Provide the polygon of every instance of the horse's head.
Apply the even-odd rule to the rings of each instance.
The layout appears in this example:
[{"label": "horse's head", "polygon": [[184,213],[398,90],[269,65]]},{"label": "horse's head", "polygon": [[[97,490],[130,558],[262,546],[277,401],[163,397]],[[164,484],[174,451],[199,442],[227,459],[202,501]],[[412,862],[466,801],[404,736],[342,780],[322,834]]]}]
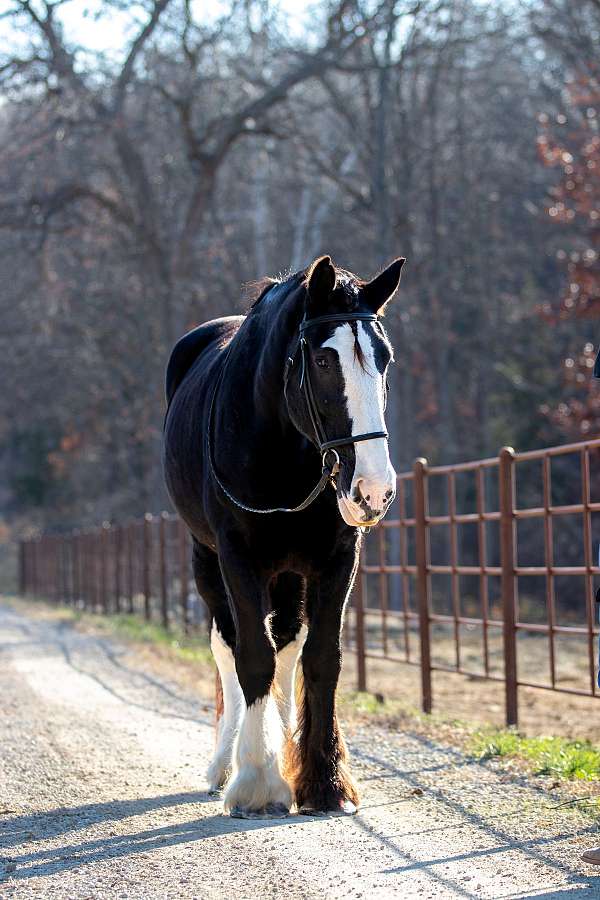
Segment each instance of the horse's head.
[{"label": "horse's head", "polygon": [[[387,370],[392,358],[392,349],[381,322],[351,317],[358,313],[380,313],[397,289],[404,259],[398,259],[371,281],[363,282],[348,272],[336,269],[327,255],[319,259],[307,270],[304,286],[305,319],[309,321],[324,316],[349,316],[348,321],[318,322],[304,331],[303,366],[296,363],[287,386],[288,409],[296,427],[317,445],[336,439],[387,431],[384,419],[387,395]],[[345,522],[351,526],[372,525],[383,517],[395,495],[396,475],[390,461],[386,437],[374,437],[355,443],[350,441],[335,448],[340,460],[340,470],[337,479],[338,506]],[[307,377],[318,421],[325,435],[317,435],[307,399],[305,382]]]}]

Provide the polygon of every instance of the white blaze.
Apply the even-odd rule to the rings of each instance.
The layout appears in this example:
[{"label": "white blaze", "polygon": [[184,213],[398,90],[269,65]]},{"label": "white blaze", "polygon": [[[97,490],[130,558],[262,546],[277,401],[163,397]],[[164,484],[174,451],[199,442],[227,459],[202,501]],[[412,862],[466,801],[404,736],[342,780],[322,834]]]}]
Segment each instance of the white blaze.
[{"label": "white blaze", "polygon": [[[331,337],[322,345],[333,349],[337,352],[344,382],[344,392],[353,435],[386,430],[384,414],[385,390],[382,374],[377,369],[373,345],[364,323],[357,322],[357,336],[364,359],[362,366],[355,351],[355,337],[351,326],[348,322],[338,326]],[[362,497],[368,497],[371,509],[383,511],[386,505],[384,498],[387,492],[395,487],[395,473],[390,462],[387,439],[376,438],[354,444],[356,461],[352,482],[351,495],[359,485]],[[345,521],[349,521],[344,513],[349,511],[354,521],[348,524],[357,524],[364,516],[358,513],[356,504],[349,498],[345,498],[345,503],[350,509],[340,508]]]}]

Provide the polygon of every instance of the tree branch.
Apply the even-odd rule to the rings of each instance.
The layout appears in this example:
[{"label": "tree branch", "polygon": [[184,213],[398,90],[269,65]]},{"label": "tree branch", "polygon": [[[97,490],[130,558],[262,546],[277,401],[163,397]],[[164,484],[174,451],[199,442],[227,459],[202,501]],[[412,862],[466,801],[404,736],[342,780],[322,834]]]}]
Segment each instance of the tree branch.
[{"label": "tree branch", "polygon": [[156,0],[150,18],[133,42],[115,84],[112,113],[117,115],[121,110],[127,88],[132,76],[136,60],[144,46],[155,30],[161,15],[172,0]]}]

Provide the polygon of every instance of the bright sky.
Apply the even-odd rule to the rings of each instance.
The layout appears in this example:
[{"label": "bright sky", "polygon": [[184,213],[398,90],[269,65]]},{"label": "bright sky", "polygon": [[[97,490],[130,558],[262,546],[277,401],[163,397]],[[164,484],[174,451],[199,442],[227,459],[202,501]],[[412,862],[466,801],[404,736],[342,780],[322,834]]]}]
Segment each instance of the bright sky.
[{"label": "bright sky", "polygon": [[[118,57],[123,47],[138,31],[141,23],[148,20],[142,5],[132,0],[127,10],[123,12],[109,7],[100,0],[69,0],[58,10],[57,15],[62,23],[67,42],[78,44],[93,52],[103,52],[109,57]],[[276,7],[281,11],[287,35],[301,34],[309,24],[309,19],[314,17],[318,4],[304,0],[278,0]],[[198,22],[209,24],[227,12],[230,6],[227,0],[192,0],[192,7]],[[15,51],[27,44],[27,34],[23,31],[17,32],[10,20],[0,21],[0,42],[6,51],[10,46]],[[40,5],[39,0],[33,0],[33,7]]]}]

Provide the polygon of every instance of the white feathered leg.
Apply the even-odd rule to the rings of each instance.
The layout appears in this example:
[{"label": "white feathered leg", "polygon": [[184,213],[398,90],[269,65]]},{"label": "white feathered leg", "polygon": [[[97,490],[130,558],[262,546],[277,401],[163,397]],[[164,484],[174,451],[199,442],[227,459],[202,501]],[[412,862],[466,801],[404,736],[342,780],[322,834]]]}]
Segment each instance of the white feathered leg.
[{"label": "white feathered leg", "polygon": [[297,725],[296,714],[295,680],[297,663],[305,641],[308,628],[303,624],[295,639],[288,644],[277,654],[276,675],[276,683],[280,694],[278,698],[284,731],[290,736],[294,734]]},{"label": "white feathered leg", "polygon": [[211,634],[211,647],[220,675],[223,693],[223,714],[217,724],[217,737],[215,753],[207,771],[207,778],[210,791],[217,791],[224,785],[231,770],[233,749],[244,704],[243,694],[238,680],[233,654],[213,623]]},{"label": "white feathered leg", "polygon": [[233,776],[227,786],[224,798],[224,809],[233,816],[248,818],[282,816],[287,815],[292,803],[291,789],[281,775],[280,760],[283,744],[283,728],[278,708],[273,696],[269,695],[258,699],[247,708],[235,743]]}]

